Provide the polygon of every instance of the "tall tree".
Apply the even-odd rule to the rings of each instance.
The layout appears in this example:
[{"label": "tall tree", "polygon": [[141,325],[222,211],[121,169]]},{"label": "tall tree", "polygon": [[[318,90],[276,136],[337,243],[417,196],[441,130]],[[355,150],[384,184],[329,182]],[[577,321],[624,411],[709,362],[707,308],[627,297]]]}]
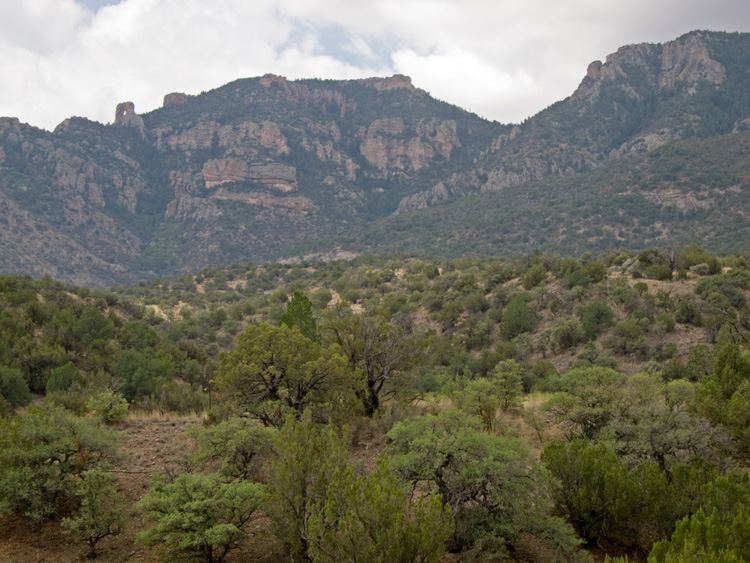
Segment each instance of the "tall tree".
[{"label": "tall tree", "polygon": [[349,307],[339,306],[329,310],[323,329],[325,341],[330,345],[335,344],[348,362],[351,369],[359,372],[363,378],[363,385],[357,391],[365,409],[367,416],[372,417],[379,408],[384,398],[393,396],[406,385],[409,370],[417,365],[424,359],[425,340],[414,334],[405,334],[402,328],[388,322],[388,316],[384,311],[377,309],[369,310],[361,314],[353,313]]}]

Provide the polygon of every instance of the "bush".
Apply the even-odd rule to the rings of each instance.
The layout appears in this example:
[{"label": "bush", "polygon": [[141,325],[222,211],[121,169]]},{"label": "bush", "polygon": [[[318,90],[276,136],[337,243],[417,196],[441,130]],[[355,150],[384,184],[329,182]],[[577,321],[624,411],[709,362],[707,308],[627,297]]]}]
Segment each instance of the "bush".
[{"label": "bush", "polygon": [[30,403],[32,399],[32,395],[27,382],[20,370],[6,367],[0,365],[0,397],[4,399],[10,409],[11,410],[19,406],[24,406]]},{"label": "bush", "polygon": [[64,365],[57,368],[52,371],[46,385],[46,392],[51,393],[57,391],[67,391],[73,383],[77,383],[82,387],[86,384],[79,370],[70,361]]},{"label": "bush", "polygon": [[90,398],[86,404],[87,409],[106,424],[113,424],[122,420],[126,417],[129,409],[129,404],[122,394],[109,390],[103,390]]},{"label": "bush", "polygon": [[173,480],[164,475],[157,476],[152,482],[149,492],[136,505],[147,514],[148,519],[155,522],[153,526],[138,533],[135,540],[149,546],[164,544],[174,559],[184,557],[199,558],[210,563],[219,563],[245,534],[242,529],[261,505],[265,496],[264,486],[239,479],[228,483],[217,475],[197,475],[182,473]]},{"label": "bush", "polygon": [[0,513],[14,513],[23,515],[38,523],[54,515],[62,501],[76,497],[78,479],[89,469],[105,466],[116,458],[116,434],[102,427],[98,421],[92,418],[78,418],[58,407],[47,405],[42,407],[32,406],[24,414],[0,421]]}]

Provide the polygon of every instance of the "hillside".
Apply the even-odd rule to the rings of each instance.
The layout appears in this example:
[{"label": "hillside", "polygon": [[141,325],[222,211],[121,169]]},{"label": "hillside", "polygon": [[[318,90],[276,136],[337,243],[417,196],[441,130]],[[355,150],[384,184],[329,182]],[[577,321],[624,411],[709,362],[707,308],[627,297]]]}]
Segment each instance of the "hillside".
[{"label": "hillside", "polygon": [[748,206],[743,193],[750,171],[747,148],[750,113],[746,93],[750,83],[750,35],[695,31],[668,43],[631,45],[591,65],[576,92],[517,126],[490,122],[433,98],[403,76],[350,81],[290,80],[275,75],[239,80],[200,95],[167,94],[162,108],[139,116],[131,103],[119,103],[111,126],[71,117],[49,132],[0,117],[0,202],[5,210],[0,241],[0,271],[41,274],[88,286],[124,283],[224,264],[318,256],[330,258],[370,251],[512,254],[541,250],[574,254],[625,245],[636,248],[697,240],[713,251],[731,252],[742,247]]},{"label": "hillside", "polygon": [[[368,256],[346,261],[230,266],[95,291],[45,279],[0,274],[0,550],[23,562],[53,557],[68,562],[84,557],[85,545],[71,544],[62,522],[85,506],[76,486],[87,478],[83,468],[103,467],[128,518],[120,533],[96,541],[101,561],[151,561],[163,559],[167,545],[151,546],[133,538],[155,523],[141,501],[180,479],[214,479],[228,486],[252,481],[271,495],[237,534],[228,560],[288,561],[290,528],[276,510],[284,456],[296,471],[325,471],[335,452],[361,477],[375,478],[384,450],[392,460],[391,486],[415,489],[414,457],[421,447],[466,448],[455,456],[440,449],[426,459],[446,454],[444,467],[463,472],[446,486],[459,488],[453,498],[441,478],[425,478],[422,487],[437,486],[461,526],[450,542],[437,541],[434,560],[455,562],[498,557],[528,563],[554,560],[558,548],[583,563],[627,553],[635,561],[672,535],[677,521],[732,490],[715,517],[731,519],[750,502],[747,468],[750,364],[747,352],[750,263],[745,253],[721,259],[693,245],[635,253],[625,249],[575,259],[537,253],[516,259]],[[368,415],[361,395],[371,364],[388,367],[379,408]],[[70,472],[39,486],[38,471],[54,472],[72,462]],[[567,495],[596,486],[596,497],[572,503]],[[277,414],[299,414],[303,404],[316,415],[315,431],[305,416],[273,417]],[[375,526],[392,521],[392,503],[381,509]],[[512,501],[509,510],[492,511],[497,494]],[[187,514],[202,503],[180,502],[175,514]],[[557,488],[547,475],[583,484]],[[587,518],[588,511],[606,515],[607,527]],[[338,443],[320,449],[317,431]],[[111,456],[104,447],[118,444],[124,457]],[[59,462],[49,448],[71,448]],[[314,387],[297,371],[310,368]],[[329,430],[347,423],[352,433]],[[301,441],[294,428],[312,432]],[[260,372],[267,386],[252,381]],[[463,486],[483,491],[473,497]],[[318,385],[333,376],[335,385]],[[331,483],[329,493],[345,489]]]}]

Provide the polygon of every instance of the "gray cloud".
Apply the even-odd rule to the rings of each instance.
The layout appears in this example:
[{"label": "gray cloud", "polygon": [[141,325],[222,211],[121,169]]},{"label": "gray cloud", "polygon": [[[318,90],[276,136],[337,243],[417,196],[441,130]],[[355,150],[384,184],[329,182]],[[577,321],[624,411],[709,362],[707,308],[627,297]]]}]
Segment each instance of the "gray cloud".
[{"label": "gray cloud", "polygon": [[132,100],[140,112],[158,107],[164,94],[173,91],[196,93],[219,86],[233,79],[272,72],[290,77],[354,78],[398,72],[411,75],[415,84],[441,99],[502,122],[517,122],[572,93],[592,60],[601,59],[626,43],[667,41],[694,29],[750,31],[750,15],[745,0],[677,0],[616,2],[597,0],[365,0],[211,0],[8,0],[0,0],[0,115],[9,115],[49,129],[70,115],[82,115],[104,122],[111,121],[117,101]]}]

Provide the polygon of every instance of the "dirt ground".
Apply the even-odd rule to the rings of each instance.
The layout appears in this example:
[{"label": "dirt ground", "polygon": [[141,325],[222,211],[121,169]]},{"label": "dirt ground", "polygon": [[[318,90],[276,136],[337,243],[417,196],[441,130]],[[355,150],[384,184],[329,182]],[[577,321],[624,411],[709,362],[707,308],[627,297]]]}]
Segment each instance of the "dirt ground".
[{"label": "dirt ground", "polygon": [[[146,492],[149,480],[153,473],[164,468],[179,469],[185,467],[184,460],[192,445],[184,433],[187,426],[201,422],[197,416],[184,417],[173,415],[131,415],[118,429],[124,434],[121,449],[125,459],[115,471],[121,491],[126,496],[128,523],[121,534],[101,540],[97,545],[97,563],[154,562],[161,561],[158,552],[134,542],[136,532],[148,525],[134,505]],[[24,518],[8,517],[0,521],[0,563],[71,563],[83,560],[87,546],[73,543],[60,527],[60,518],[33,527]],[[249,537],[224,560],[228,563],[248,562],[273,563],[286,560],[283,547],[270,532],[270,522],[261,514],[247,526]]]}]

